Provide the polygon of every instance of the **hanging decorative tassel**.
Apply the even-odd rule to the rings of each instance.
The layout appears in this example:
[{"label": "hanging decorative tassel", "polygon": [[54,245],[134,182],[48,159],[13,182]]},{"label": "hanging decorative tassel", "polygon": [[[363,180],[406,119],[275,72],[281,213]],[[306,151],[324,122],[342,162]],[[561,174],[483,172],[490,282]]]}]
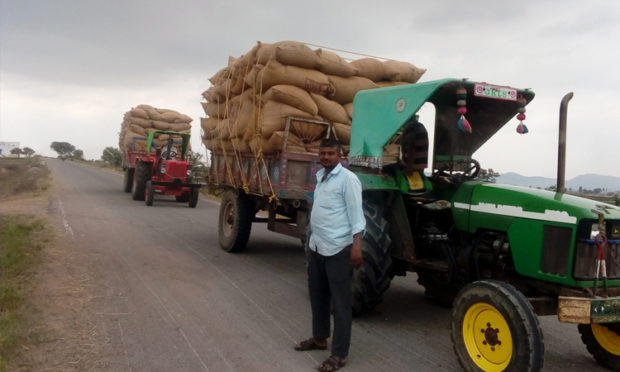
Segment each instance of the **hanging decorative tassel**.
[{"label": "hanging decorative tassel", "polygon": [[457,105],[458,107],[457,112],[460,116],[457,122],[458,129],[464,132],[468,133],[472,133],[472,129],[470,124],[466,118],[464,117],[467,112],[466,103],[467,93],[466,89],[461,87],[456,90],[457,100]]},{"label": "hanging decorative tassel", "polygon": [[517,133],[521,134],[525,134],[529,132],[529,131],[525,123],[522,122],[527,118],[525,114],[526,110],[525,105],[526,105],[526,101],[524,97],[520,95],[517,100],[519,106],[517,110],[518,114],[516,118],[520,121],[516,129]]}]

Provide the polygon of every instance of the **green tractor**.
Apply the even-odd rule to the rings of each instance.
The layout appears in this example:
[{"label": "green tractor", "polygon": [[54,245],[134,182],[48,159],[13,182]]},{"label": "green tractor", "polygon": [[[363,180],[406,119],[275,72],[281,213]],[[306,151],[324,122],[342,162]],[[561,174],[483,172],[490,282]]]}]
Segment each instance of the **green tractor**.
[{"label": "green tractor", "polygon": [[[537,315],[557,315],[561,321],[575,323],[588,350],[600,364],[617,371],[620,367],[620,207],[564,194],[563,163],[558,171],[558,192],[496,184],[478,178],[479,164],[471,156],[515,115],[522,119],[525,106],[535,97],[532,91],[455,79],[435,81],[359,92],[355,99],[348,167],[362,180],[367,223],[363,246],[364,266],[354,272],[354,313],[364,313],[379,303],[393,276],[415,271],[427,295],[439,302],[453,305],[451,333],[455,351],[464,370],[505,371],[537,371],[543,367],[544,345]],[[415,132],[413,144],[405,145],[408,129],[417,124],[415,115],[427,101],[435,107],[434,142],[431,171],[425,175],[421,167],[409,166],[417,158],[424,159],[424,131]],[[400,145],[401,159],[386,166],[383,149],[390,144]],[[565,124],[566,106],[570,97],[564,97],[562,109]],[[563,159],[564,150],[561,145],[559,158]]]}]

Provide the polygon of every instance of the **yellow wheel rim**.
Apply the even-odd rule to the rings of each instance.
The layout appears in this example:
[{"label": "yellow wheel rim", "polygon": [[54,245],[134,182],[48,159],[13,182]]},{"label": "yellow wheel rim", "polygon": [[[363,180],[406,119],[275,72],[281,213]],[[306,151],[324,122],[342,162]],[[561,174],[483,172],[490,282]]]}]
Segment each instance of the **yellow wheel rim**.
[{"label": "yellow wheel rim", "polygon": [[510,362],[513,348],[510,329],[505,319],[499,311],[492,305],[485,303],[476,303],[469,308],[464,316],[463,325],[463,339],[468,353],[471,359],[478,367],[487,372],[500,371],[504,370]]},{"label": "yellow wheel rim", "polygon": [[595,338],[602,348],[603,348],[608,352],[615,355],[620,356],[620,335],[609,329],[606,326],[598,324],[591,324],[591,329],[593,334]]}]

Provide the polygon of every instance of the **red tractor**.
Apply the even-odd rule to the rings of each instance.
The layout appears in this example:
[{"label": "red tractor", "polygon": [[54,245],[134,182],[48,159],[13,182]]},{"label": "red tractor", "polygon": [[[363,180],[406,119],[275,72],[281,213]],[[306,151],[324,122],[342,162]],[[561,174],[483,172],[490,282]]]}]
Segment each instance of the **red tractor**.
[{"label": "red tractor", "polygon": [[[185,159],[189,144],[190,134],[165,131],[151,131],[148,136],[146,152],[135,157],[135,174],[133,178],[132,196],[134,200],[144,200],[147,206],[152,206],[155,194],[175,196],[177,202],[187,202],[190,208],[196,208],[201,184],[190,182],[191,176],[191,162]],[[159,134],[166,134],[170,136],[166,144],[162,148],[158,148],[153,142],[154,136]],[[172,140],[174,138],[182,138],[181,142]],[[150,152],[152,147],[156,149],[155,153]],[[181,148],[179,153],[178,148],[179,144]]]}]

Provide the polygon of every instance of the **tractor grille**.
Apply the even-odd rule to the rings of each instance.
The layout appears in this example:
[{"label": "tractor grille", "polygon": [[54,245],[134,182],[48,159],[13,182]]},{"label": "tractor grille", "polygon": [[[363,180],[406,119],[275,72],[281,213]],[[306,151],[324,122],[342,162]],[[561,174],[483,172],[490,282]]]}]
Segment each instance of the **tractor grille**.
[{"label": "tractor grille", "polygon": [[[591,240],[581,240],[577,245],[575,255],[574,278],[580,280],[593,280],[596,275],[596,258],[597,248]],[[617,240],[608,243],[605,249],[607,274],[608,278],[612,279],[616,279],[620,278],[620,244]]]},{"label": "tractor grille", "polygon": [[569,266],[568,262],[569,252],[572,236],[572,229],[563,227],[552,226],[546,225],[544,228],[544,236],[543,251],[541,269],[543,272],[563,276],[567,275]]}]

